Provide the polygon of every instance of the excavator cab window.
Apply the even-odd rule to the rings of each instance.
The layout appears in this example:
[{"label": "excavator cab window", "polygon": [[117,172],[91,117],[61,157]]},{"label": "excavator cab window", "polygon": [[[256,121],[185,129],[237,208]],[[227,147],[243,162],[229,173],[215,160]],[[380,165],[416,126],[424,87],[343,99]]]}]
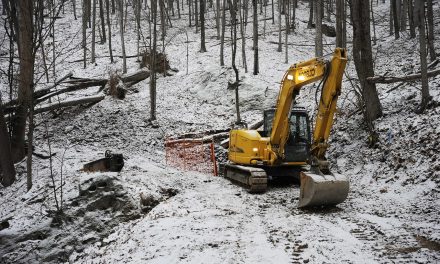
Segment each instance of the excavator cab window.
[{"label": "excavator cab window", "polygon": [[[285,157],[284,161],[289,162],[294,162],[298,161],[301,162],[305,161],[309,159],[310,152],[311,137],[309,121],[308,115],[305,109],[303,108],[294,107],[291,112],[289,119],[290,129],[289,137],[286,143],[285,150]],[[275,108],[264,111],[264,131],[260,132],[261,136],[265,137],[269,137],[271,132],[272,128],[273,119],[275,114]]]},{"label": "excavator cab window", "polygon": [[289,138],[287,144],[292,143],[300,142],[304,142],[306,143],[310,142],[310,135],[309,131],[308,118],[306,114],[299,113],[295,112],[293,112],[290,117],[290,133]]},{"label": "excavator cab window", "polygon": [[310,148],[311,136],[308,116],[306,110],[301,110],[293,109],[290,116],[289,122],[290,126],[290,130],[289,137],[286,143],[285,148],[285,154],[284,161],[289,162],[293,162],[308,161],[310,153]]}]

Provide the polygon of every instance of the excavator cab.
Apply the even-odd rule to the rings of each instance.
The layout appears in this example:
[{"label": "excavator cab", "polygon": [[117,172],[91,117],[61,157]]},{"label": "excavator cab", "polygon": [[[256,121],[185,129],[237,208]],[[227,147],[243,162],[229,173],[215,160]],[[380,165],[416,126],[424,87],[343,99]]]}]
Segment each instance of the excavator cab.
[{"label": "excavator cab", "polygon": [[[310,128],[310,124],[308,114],[305,108],[299,106],[295,106],[291,111],[289,118],[290,131],[288,139],[285,146],[285,154],[283,162],[307,162],[310,157],[311,135]],[[273,120],[275,113],[276,108],[272,108],[264,111],[264,130],[265,131],[261,132],[262,136],[270,136],[272,128]]]}]

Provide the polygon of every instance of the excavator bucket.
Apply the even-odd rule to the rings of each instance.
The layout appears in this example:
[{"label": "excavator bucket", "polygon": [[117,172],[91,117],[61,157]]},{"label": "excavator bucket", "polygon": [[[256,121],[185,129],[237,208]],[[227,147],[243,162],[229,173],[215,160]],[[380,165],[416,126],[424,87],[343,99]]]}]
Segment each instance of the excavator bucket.
[{"label": "excavator bucket", "polygon": [[346,176],[340,174],[328,175],[321,175],[308,172],[301,172],[300,179],[300,197],[298,207],[309,207],[327,205],[334,205],[338,204],[342,202],[347,198],[349,189],[349,182]]}]

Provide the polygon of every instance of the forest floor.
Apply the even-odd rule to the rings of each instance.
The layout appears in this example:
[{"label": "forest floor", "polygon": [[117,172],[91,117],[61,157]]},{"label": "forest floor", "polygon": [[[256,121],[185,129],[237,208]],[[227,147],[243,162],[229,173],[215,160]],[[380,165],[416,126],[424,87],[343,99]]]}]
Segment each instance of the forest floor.
[{"label": "forest floor", "polygon": [[[375,121],[380,143],[370,148],[361,113],[356,113],[357,101],[352,83],[356,82],[353,61],[349,59],[328,154],[333,170],[350,178],[350,192],[346,201],[333,208],[310,210],[298,210],[299,187],[271,185],[266,193],[254,196],[223,178],[195,172],[185,172],[169,166],[165,162],[164,140],[169,137],[191,132],[230,128],[235,119],[234,90],[227,89],[228,81],[234,80],[232,67],[219,67],[219,43],[211,10],[207,19],[207,53],[200,53],[199,34],[186,27],[187,21],[172,19],[174,27],[169,29],[165,50],[173,68],[178,68],[178,73],[157,79],[157,128],[149,123],[149,79],[136,84],[123,101],[109,97],[94,105],[38,115],[35,132],[35,152],[55,155],[50,164],[48,159],[34,158],[34,187],[26,193],[26,160],[17,164],[18,179],[10,188],[0,187],[0,220],[7,219],[10,226],[0,231],[0,263],[64,262],[77,263],[393,263],[434,263],[440,260],[440,113],[440,108],[434,105],[420,115],[413,113],[420,101],[420,82],[405,84],[393,91],[388,92],[395,85],[377,85],[385,116]],[[278,38],[277,25],[268,20],[259,42],[260,74],[252,76],[253,56],[251,39],[247,39],[246,48],[249,73],[243,71],[241,53],[237,53],[241,84],[239,88],[242,118],[249,123],[261,119],[262,110],[274,105],[281,78],[291,63],[312,58],[314,54],[314,30],[306,28],[308,14],[307,3],[299,2],[296,33],[289,35],[289,63],[285,63],[285,46],[282,53],[276,52]],[[57,49],[61,51],[56,64],[58,78],[71,70],[76,77],[108,77],[110,71],[121,72],[122,58],[110,65],[107,45],[97,45],[97,59],[95,64],[82,68],[80,38],[73,38],[80,30],[80,21],[74,21],[69,7],[58,23]],[[404,34],[399,41],[388,35],[387,17],[388,5],[379,3],[375,10],[378,40],[374,47],[375,75],[399,76],[417,72],[419,68],[418,43]],[[124,154],[126,164],[120,173],[86,173],[80,171],[84,163],[103,157],[106,150]],[[297,99],[312,113],[315,107],[315,85],[308,85]],[[129,19],[125,36],[128,56],[137,53],[134,23]],[[440,101],[440,76],[430,79],[430,92],[436,102]],[[59,97],[77,98],[98,93],[98,89],[88,89]],[[114,54],[121,54],[119,33],[115,21],[113,41]],[[54,176],[58,202],[62,201],[63,214],[57,214],[51,172]],[[140,69],[136,58],[128,58],[128,73]],[[325,37],[325,54],[332,52],[334,38]],[[226,44],[225,63],[229,66],[231,59],[230,44]],[[440,15],[436,12],[436,37],[440,37]],[[6,76],[2,76],[2,93],[6,88]],[[140,205],[141,192],[147,202]],[[247,31],[249,37],[253,28],[249,24]],[[349,26],[348,40],[352,34]],[[433,8],[440,8],[438,1]]]}]

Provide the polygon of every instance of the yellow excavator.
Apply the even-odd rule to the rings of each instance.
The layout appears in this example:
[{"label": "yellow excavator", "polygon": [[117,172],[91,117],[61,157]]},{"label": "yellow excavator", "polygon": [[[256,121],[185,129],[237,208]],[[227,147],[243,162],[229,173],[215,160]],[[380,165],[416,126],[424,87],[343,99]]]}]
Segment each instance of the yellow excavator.
[{"label": "yellow excavator", "polygon": [[[335,205],[344,201],[348,195],[349,187],[348,179],[343,175],[331,173],[325,155],[336,109],[337,99],[341,92],[341,83],[347,60],[346,49],[336,48],[330,61],[320,58],[316,58],[291,65],[283,77],[275,109],[264,110],[263,131],[251,130],[244,128],[237,128],[230,131],[229,139],[228,162],[224,167],[223,175],[228,178],[245,186],[251,193],[266,192],[268,180],[277,177],[292,177],[300,179],[300,197],[298,207],[306,207],[326,205]],[[309,119],[306,109],[296,106],[295,99],[303,86],[321,80],[321,82],[317,89],[322,85],[318,106],[312,138]],[[318,89],[315,97],[319,96]]]}]

